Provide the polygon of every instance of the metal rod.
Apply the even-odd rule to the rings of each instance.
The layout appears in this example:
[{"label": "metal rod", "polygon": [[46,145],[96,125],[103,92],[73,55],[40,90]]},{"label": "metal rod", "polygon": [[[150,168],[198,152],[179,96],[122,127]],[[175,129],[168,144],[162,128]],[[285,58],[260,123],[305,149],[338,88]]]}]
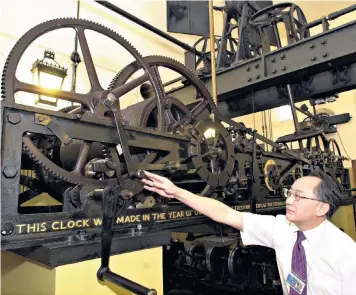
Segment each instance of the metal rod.
[{"label": "metal rod", "polygon": [[162,31],[147,23],[127,12],[114,5],[107,1],[95,1],[99,4],[119,14],[141,26],[160,36],[169,41],[186,50],[194,53],[198,55],[198,56],[202,56],[202,53],[198,51],[194,48],[183,42],[173,37]]},{"label": "metal rod", "polygon": [[300,128],[296,111],[295,107],[294,102],[293,96],[290,84],[288,84],[286,85],[289,101],[289,102],[291,109],[294,123],[295,127],[295,130],[297,134],[300,134]]},{"label": "metal rod", "polygon": [[137,294],[144,295],[157,295],[157,291],[153,289],[149,289],[138,284],[130,280],[112,272],[108,269],[107,269],[103,271],[102,275],[102,279],[106,281],[109,281],[115,284],[123,287],[128,290]]},{"label": "metal rod", "polygon": [[216,66],[215,51],[215,47],[214,26],[214,18],[213,14],[214,12],[213,5],[213,1],[211,0],[209,2],[209,16],[210,36],[210,42],[211,62],[211,67],[212,87],[212,91],[213,99],[215,103],[215,105],[217,105],[217,101],[216,80]]},{"label": "metal rod", "polygon": [[[76,91],[76,87],[77,71],[78,63],[73,61],[72,66],[72,76],[71,91],[74,92]],[[78,36],[76,30],[75,33],[74,48],[74,52],[77,52],[78,46]],[[80,5],[80,0],[78,0],[77,3],[77,16],[76,14],[77,19],[79,19]],[[73,101],[72,104],[73,106]]]},{"label": "metal rod", "polygon": [[120,97],[126,94],[135,88],[139,86],[145,82],[149,79],[147,72],[139,77],[121,86],[119,86],[110,91],[112,93],[117,97]]},{"label": "metal rod", "polygon": [[328,15],[328,20],[333,20],[348,13],[356,10],[356,4],[352,5],[343,9],[332,13]]},{"label": "metal rod", "polygon": [[[295,128],[295,132],[298,134],[300,134],[300,128],[296,111],[294,103],[294,100],[290,84],[287,84],[286,86],[289,102],[293,118],[293,120]],[[281,48],[282,46],[276,23],[273,23],[272,25],[274,33],[276,38],[277,44],[277,48]]]},{"label": "metal rod", "polygon": [[88,157],[91,146],[91,143],[89,142],[84,141],[82,144],[81,149],[74,168],[73,172],[80,175],[86,162]]}]

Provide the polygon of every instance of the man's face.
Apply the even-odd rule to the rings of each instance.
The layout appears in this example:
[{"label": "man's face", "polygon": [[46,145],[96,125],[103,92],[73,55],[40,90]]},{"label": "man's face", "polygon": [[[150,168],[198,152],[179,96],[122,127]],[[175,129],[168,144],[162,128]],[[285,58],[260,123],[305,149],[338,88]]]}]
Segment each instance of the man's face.
[{"label": "man's face", "polygon": [[[319,201],[317,197],[314,192],[315,187],[319,184],[321,180],[316,177],[310,176],[306,176],[308,177],[303,177],[295,181],[291,188],[292,194],[286,201],[286,218],[290,221],[297,224],[302,223],[306,221],[310,221],[317,218],[320,214],[320,210],[323,203]],[[298,201],[298,196],[301,197]],[[304,197],[309,199],[302,198]]]}]

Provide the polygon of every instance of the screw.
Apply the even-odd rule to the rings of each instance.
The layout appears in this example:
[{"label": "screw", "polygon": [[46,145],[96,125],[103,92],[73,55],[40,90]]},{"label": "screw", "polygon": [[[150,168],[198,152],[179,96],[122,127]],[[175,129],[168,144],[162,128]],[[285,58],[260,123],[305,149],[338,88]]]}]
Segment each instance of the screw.
[{"label": "screw", "polygon": [[13,166],[5,166],[4,170],[3,168],[3,172],[5,176],[5,177],[10,178],[12,178],[16,176],[17,172],[16,168]]},{"label": "screw", "polygon": [[328,56],[328,53],[325,52],[325,54],[324,52],[322,56],[325,58]]},{"label": "screw", "polygon": [[315,47],[314,43],[313,45],[312,43],[310,46],[310,49],[314,49]]},{"label": "screw", "polygon": [[116,98],[114,94],[110,92],[109,92],[106,97],[106,100],[110,102],[110,103],[114,103],[116,100]]},{"label": "screw", "polygon": [[12,114],[8,114],[8,121],[13,124],[14,124],[14,125],[19,123],[21,121],[21,117],[20,114],[16,113],[10,113]]},{"label": "screw", "polygon": [[322,41],[321,39],[321,44],[324,45],[328,42],[324,39]]},{"label": "screw", "polygon": [[316,61],[316,57],[314,55],[311,59],[311,61]]},{"label": "screw", "polygon": [[14,227],[12,223],[8,222],[8,223],[3,224],[1,228],[1,233],[3,236],[8,235],[9,235],[14,231]]}]

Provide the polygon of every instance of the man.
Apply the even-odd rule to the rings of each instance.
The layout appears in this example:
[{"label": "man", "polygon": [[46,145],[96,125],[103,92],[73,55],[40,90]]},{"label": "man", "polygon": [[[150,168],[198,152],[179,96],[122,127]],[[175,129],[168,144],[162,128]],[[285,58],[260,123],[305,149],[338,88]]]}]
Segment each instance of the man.
[{"label": "man", "polygon": [[328,220],[337,209],[340,203],[340,190],[334,180],[323,172],[319,171],[296,180],[291,188],[286,194],[286,215],[269,216],[237,211],[214,199],[199,196],[177,187],[167,178],[146,172],[147,179],[142,179],[146,189],[168,198],[175,198],[217,222],[226,224],[241,231],[242,242],[246,245],[258,245],[273,248],[276,253],[278,267],[284,294],[321,295],[325,294],[336,295],[356,295],[356,243],[346,234],[335,226]]}]

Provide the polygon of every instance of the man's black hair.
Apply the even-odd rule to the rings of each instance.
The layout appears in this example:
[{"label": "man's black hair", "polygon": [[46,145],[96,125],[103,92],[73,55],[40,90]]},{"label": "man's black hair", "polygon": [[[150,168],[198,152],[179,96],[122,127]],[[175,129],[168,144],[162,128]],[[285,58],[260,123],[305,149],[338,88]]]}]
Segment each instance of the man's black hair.
[{"label": "man's black hair", "polygon": [[340,205],[341,197],[342,199],[341,193],[341,189],[339,184],[336,180],[319,168],[317,168],[312,170],[309,176],[313,176],[318,178],[322,181],[314,188],[314,192],[320,201],[330,204],[330,208],[326,216],[330,219],[337,210]]}]

